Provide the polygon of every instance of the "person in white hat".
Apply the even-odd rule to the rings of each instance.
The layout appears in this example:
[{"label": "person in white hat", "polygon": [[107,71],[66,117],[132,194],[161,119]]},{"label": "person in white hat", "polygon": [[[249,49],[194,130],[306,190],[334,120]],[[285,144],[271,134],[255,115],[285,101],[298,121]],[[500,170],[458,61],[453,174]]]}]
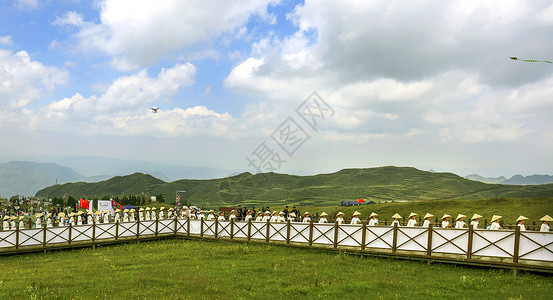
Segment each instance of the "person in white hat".
[{"label": "person in white hat", "polygon": [[457,218],[455,219],[457,220],[456,223],[455,228],[457,229],[461,229],[465,227],[466,223],[465,224],[464,220],[466,217],[466,216],[462,214],[458,214]]},{"label": "person in white hat", "polygon": [[94,220],[95,223],[98,224],[100,220],[100,218],[101,212],[99,211],[94,212],[93,216]]},{"label": "person in white hat", "polygon": [[164,211],[165,207],[161,207],[159,213],[159,218],[160,220],[164,218]]},{"label": "person in white hat", "polygon": [[76,219],[77,225],[82,225],[82,211],[80,211],[76,214],[77,218]]},{"label": "person in white hat", "polygon": [[138,217],[139,221],[144,221],[144,208],[142,207],[139,208]]},{"label": "person in white hat", "polygon": [[193,207],[190,211],[189,216],[190,219],[197,219],[196,211]]},{"label": "person in white hat", "polygon": [[528,218],[521,215],[521,216],[518,217],[516,221],[516,225],[520,227],[520,231],[525,231],[526,229],[525,230],[525,226],[524,224],[527,219],[528,221]]},{"label": "person in white hat", "polygon": [[378,220],[377,218],[378,216],[379,215],[373,212],[369,215],[370,219],[368,225],[369,226],[375,226],[378,224]]},{"label": "person in white hat", "polygon": [[472,228],[474,229],[478,229],[479,221],[480,218],[482,218],[482,216],[478,214],[474,214],[471,219],[470,226],[474,227]]},{"label": "person in white hat", "polygon": [[302,223],[309,223],[311,221],[310,214],[309,212],[305,212],[304,215],[304,219],[303,217]]},{"label": "person in white hat", "polygon": [[173,208],[170,208],[168,209],[167,218],[170,219],[173,217]]},{"label": "person in white hat", "polygon": [[492,230],[497,230],[501,228],[499,221],[499,220],[503,217],[498,215],[493,215],[491,220],[492,222],[489,229]]},{"label": "person in white hat", "polygon": [[73,212],[72,211],[69,215],[69,223],[74,226],[75,224],[75,213]]},{"label": "person in white hat", "polygon": [[428,227],[430,226],[432,217],[433,217],[435,216],[429,213],[427,213],[424,217],[425,220],[424,221],[422,227]]},{"label": "person in white hat", "polygon": [[263,214],[260,210],[257,214],[257,216],[255,220],[257,222],[261,222],[263,219]]},{"label": "person in white hat", "polygon": [[58,218],[58,226],[66,226],[65,221],[65,213],[61,212],[57,214]]},{"label": "person in white hat", "polygon": [[273,211],[273,212],[270,218],[270,222],[277,222],[278,217],[278,213],[277,211]]},{"label": "person in white hat", "polygon": [[361,213],[357,211],[356,210],[353,214],[353,216],[351,220],[350,224],[356,225],[361,223],[361,220],[359,219],[359,215],[361,215]]},{"label": "person in white hat", "polygon": [[264,215],[262,219],[263,222],[268,222],[266,221],[270,220],[271,216],[271,212],[269,211],[265,211]]},{"label": "person in white hat", "polygon": [[233,218],[236,222],[237,219],[236,210],[232,209],[234,210],[231,210],[229,217],[229,221],[233,220]]},{"label": "person in white hat", "polygon": [[220,221],[225,221],[225,218],[224,213],[225,212],[221,211],[218,213],[218,217],[217,220]]},{"label": "person in white hat", "polygon": [[24,221],[24,216],[19,216],[19,229],[24,229],[24,223],[23,219]]},{"label": "person in white hat", "polygon": [[210,210],[207,217],[207,221],[210,221],[215,219],[214,211],[212,210]]},{"label": "person in white hat", "polygon": [[116,209],[115,212],[115,216],[114,218],[116,223],[122,222],[121,221],[121,214],[120,216],[121,209]]},{"label": "person in white hat", "polygon": [[151,217],[151,209],[150,207],[146,207],[144,211],[144,220],[148,221],[152,220]]},{"label": "person in white hat", "polygon": [[205,212],[204,210],[200,210],[197,217],[201,220],[201,219],[205,219]]},{"label": "person in white hat", "polygon": [[123,222],[129,222],[129,209],[124,209],[123,212]]},{"label": "person in white hat", "polygon": [[40,228],[42,225],[42,215],[43,217],[42,213],[37,213],[35,217],[36,218],[35,222],[35,226],[36,228]]},{"label": "person in white hat", "polygon": [[135,222],[135,214],[136,210],[133,208],[134,209],[130,209],[129,212],[129,221],[131,222]]},{"label": "person in white hat", "polygon": [[93,222],[94,217],[94,213],[92,211],[88,211],[87,218],[87,224],[92,224]]},{"label": "person in white hat", "polygon": [[5,215],[3,219],[3,227],[2,227],[4,231],[9,230],[10,230],[10,225],[8,219],[9,221],[10,217],[11,216]]},{"label": "person in white hat", "polygon": [[108,210],[104,210],[103,213],[103,223],[109,223],[109,212]]},{"label": "person in white hat", "polygon": [[406,226],[408,227],[412,227],[416,226],[417,222],[416,217],[419,215],[413,212],[409,215],[409,219],[408,222]]},{"label": "person in white hat", "polygon": [[324,212],[322,212],[319,219],[318,223],[321,224],[328,223],[328,219],[327,221],[326,217],[328,214]]},{"label": "person in white hat", "polygon": [[51,228],[49,227],[53,227],[53,224],[51,216],[52,216],[52,213],[48,213],[46,216],[46,227]]},{"label": "person in white hat", "polygon": [[291,212],[290,214],[289,212],[288,221],[293,222],[295,222],[296,214],[293,212]]},{"label": "person in white hat", "polygon": [[337,213],[336,218],[336,223],[337,221],[338,225],[340,225],[344,223],[344,218],[343,220],[344,213],[340,211],[340,212]]},{"label": "person in white hat", "polygon": [[553,221],[553,217],[552,219],[549,215],[546,215],[539,220],[542,221],[542,224],[540,228],[540,232],[549,232],[550,230],[549,222]]},{"label": "person in white hat", "polygon": [[392,216],[392,218],[395,220],[393,221],[392,221],[391,225],[393,228],[394,224],[397,224],[399,227],[400,225],[400,224],[399,220],[403,218],[397,213]]},{"label": "person in white hat", "polygon": [[451,217],[452,216],[448,214],[444,214],[442,217],[442,222],[441,226],[442,228],[446,228],[451,227],[451,225],[449,221],[449,220]]},{"label": "person in white hat", "polygon": [[[282,211],[280,211],[278,216],[277,218],[277,222],[286,222],[285,215],[286,214]],[[247,216],[246,217],[247,219]]]},{"label": "person in white hat", "polygon": [[16,228],[16,221],[14,221],[18,218],[16,216],[12,216],[10,219],[10,228],[13,230],[17,229]]}]

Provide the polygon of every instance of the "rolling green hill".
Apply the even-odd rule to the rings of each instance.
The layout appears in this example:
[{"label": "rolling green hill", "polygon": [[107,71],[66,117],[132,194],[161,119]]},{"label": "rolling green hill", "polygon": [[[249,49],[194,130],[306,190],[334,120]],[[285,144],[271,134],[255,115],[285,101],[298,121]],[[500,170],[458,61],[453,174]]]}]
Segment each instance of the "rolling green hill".
[{"label": "rolling green hill", "polygon": [[553,184],[520,186],[512,185],[488,184],[469,180],[451,173],[432,173],[408,167],[380,167],[361,169],[345,169],[334,173],[309,176],[301,176],[273,173],[252,174],[247,172],[235,176],[217,179],[203,180],[192,180],[184,179],[168,183],[146,174],[137,173],[125,176],[119,176],[99,183],[70,183],[52,186],[37,192],[36,196],[60,196],[65,193],[78,197],[99,197],[103,195],[138,194],[146,192],[165,195],[169,202],[174,202],[175,190],[186,190],[185,201],[199,205],[227,206],[239,204],[253,206],[269,205],[274,206],[287,204],[309,206],[309,205],[324,206],[338,205],[343,200],[353,200],[361,198],[378,202],[395,201],[435,200],[458,199],[489,199],[505,197],[514,198],[536,198],[553,196]]}]

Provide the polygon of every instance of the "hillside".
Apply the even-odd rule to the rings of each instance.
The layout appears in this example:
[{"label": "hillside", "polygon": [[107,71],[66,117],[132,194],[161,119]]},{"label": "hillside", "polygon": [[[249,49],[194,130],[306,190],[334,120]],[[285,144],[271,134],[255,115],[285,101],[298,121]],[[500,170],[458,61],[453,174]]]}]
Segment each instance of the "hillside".
[{"label": "hillside", "polygon": [[397,201],[460,199],[488,199],[505,197],[516,198],[530,198],[549,197],[553,195],[553,184],[534,186],[524,186],[489,184],[469,180],[451,173],[434,173],[406,167],[380,167],[363,169],[345,169],[334,173],[309,176],[301,176],[273,173],[252,174],[247,172],[231,177],[207,180],[194,180],[184,179],[168,183],[146,174],[136,173],[131,175],[115,177],[106,181],[95,183],[70,183],[48,187],[38,192],[36,196],[60,196],[65,193],[78,197],[100,197],[107,194],[118,195],[124,193],[128,195],[146,192],[153,194],[164,194],[169,202],[173,202],[176,190],[186,190],[185,201],[199,205],[221,206],[242,204],[250,206],[294,204],[299,205],[339,205],[340,201],[362,198],[376,202]]},{"label": "hillside", "polygon": [[490,183],[510,185],[535,185],[548,184],[553,183],[553,176],[549,175],[528,175],[530,176],[515,175],[508,179],[502,176],[493,178],[489,178],[481,176],[477,174],[471,174],[464,177],[468,179],[485,183]]}]

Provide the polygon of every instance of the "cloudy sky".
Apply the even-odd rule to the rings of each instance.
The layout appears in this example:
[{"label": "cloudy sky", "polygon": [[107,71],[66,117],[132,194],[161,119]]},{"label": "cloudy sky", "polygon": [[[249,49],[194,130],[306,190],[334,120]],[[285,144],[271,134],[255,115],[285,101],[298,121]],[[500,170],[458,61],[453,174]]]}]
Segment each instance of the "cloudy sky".
[{"label": "cloudy sky", "polygon": [[[324,1],[252,0],[221,1],[73,0],[0,0],[0,158],[4,161],[48,155],[67,156],[76,155],[110,157],[180,165],[304,174],[335,171],[347,167],[369,167],[386,165],[413,166],[443,170],[481,170],[483,175],[496,176],[518,171],[526,174],[553,172],[553,64],[510,61],[510,55],[525,59],[553,60],[553,1],[414,1],[360,1],[328,0]],[[148,108],[160,107],[156,114]]]}]

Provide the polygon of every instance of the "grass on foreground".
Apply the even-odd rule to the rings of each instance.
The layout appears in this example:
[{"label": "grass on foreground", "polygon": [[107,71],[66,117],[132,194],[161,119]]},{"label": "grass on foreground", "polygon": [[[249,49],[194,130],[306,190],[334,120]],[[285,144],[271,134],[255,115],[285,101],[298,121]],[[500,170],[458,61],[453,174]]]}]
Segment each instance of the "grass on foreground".
[{"label": "grass on foreground", "polygon": [[445,299],[548,299],[553,292],[553,277],[527,273],[521,274],[515,279],[509,271],[465,267],[437,264],[430,265],[420,262],[354,256],[339,252],[295,248],[253,243],[248,244],[225,241],[211,241],[172,239],[74,250],[0,257],[0,298],[5,299],[87,299],[91,298],[118,299],[138,298],[237,299],[243,298],[272,299],[321,298],[373,299]]}]

